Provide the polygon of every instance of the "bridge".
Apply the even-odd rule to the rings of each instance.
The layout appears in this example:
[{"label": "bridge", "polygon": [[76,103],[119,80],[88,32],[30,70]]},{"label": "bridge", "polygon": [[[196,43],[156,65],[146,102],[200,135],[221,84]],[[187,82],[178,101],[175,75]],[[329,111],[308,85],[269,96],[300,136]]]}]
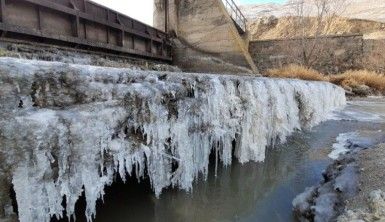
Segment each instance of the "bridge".
[{"label": "bridge", "polygon": [[171,46],[166,33],[142,23],[127,16],[88,0],[0,0],[0,29],[2,38],[19,39],[67,46],[131,56],[168,62],[172,61],[171,50]]},{"label": "bridge", "polygon": [[[233,0],[154,0],[155,9],[154,14],[154,24],[155,28],[108,8],[88,0],[0,0],[0,37],[13,40],[24,40],[85,49],[91,51],[98,51],[164,62],[173,63],[190,71],[206,71],[213,65],[196,62],[195,67],[190,68],[192,63],[190,58],[200,56],[209,56],[237,66],[244,67],[256,72],[257,69],[248,51],[248,36],[245,18]],[[170,44],[176,38],[180,44]]]}]

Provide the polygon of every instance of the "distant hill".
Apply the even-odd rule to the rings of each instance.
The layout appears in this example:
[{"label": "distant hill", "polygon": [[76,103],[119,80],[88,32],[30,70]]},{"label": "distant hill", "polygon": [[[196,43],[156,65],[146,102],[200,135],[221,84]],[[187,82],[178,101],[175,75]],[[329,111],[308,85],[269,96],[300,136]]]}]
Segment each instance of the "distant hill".
[{"label": "distant hill", "polygon": [[[323,30],[323,34],[328,35],[355,34],[364,34],[366,38],[377,39],[381,39],[385,38],[385,0],[348,0],[338,19],[336,19],[328,30]],[[252,39],[257,40],[275,39],[297,37],[299,36],[298,29],[293,25],[295,20],[294,5],[292,4],[276,4],[241,5],[240,8],[248,19]],[[313,36],[316,31],[316,22],[315,18],[309,17],[306,22],[306,34],[309,36]],[[312,16],[316,16],[316,8],[309,3],[307,7],[309,11],[308,15]]]},{"label": "distant hill", "polygon": [[[385,23],[385,0],[347,0],[346,8],[342,14],[343,17],[354,19],[359,19],[376,21]],[[280,17],[288,16],[292,15],[293,5],[288,3],[286,4],[276,4],[274,3],[270,4],[265,4],[243,5],[239,6],[246,17],[252,20],[262,17],[267,17],[271,16]]]}]

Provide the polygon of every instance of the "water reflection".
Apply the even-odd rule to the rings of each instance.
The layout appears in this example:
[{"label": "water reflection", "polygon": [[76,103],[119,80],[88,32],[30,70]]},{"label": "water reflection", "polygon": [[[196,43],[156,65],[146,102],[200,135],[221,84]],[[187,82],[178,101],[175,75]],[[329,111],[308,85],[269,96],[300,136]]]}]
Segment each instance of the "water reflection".
[{"label": "water reflection", "polygon": [[134,191],[132,185],[125,186],[121,184],[117,184],[108,189],[105,201],[105,206],[100,206],[97,219],[96,221],[117,221],[190,221],[236,221],[241,219],[255,210],[261,200],[268,196],[282,181],[294,176],[296,169],[302,165],[306,158],[306,152],[309,147],[303,137],[297,135],[294,140],[289,141],[289,147],[277,147],[268,153],[265,163],[250,163],[242,165],[236,162],[232,165],[226,168],[218,168],[217,177],[215,177],[214,167],[210,167],[209,177],[207,181],[199,181],[194,185],[191,193],[182,192],[174,189],[168,190],[161,195],[160,199],[155,199],[151,193],[146,189]]},{"label": "water reflection", "polygon": [[[234,161],[233,165],[226,168],[219,168],[215,178],[215,167],[211,165],[207,181],[199,180],[194,184],[192,193],[188,193],[174,189],[166,190],[157,200],[152,192],[148,181],[143,181],[139,184],[137,180],[132,178],[124,185],[118,177],[116,183],[107,189],[104,204],[100,201],[97,205],[97,222],[132,222],[214,222],[218,221],[223,222],[232,221],[253,222],[257,221],[266,222],[293,221],[291,210],[291,200],[308,186],[314,185],[320,181],[322,172],[330,161],[327,157],[328,152],[338,134],[358,130],[376,130],[385,129],[385,124],[354,121],[333,120],[324,123],[305,133],[297,133],[290,138],[286,144],[270,149],[264,163],[250,163],[242,165]],[[84,199],[78,205],[77,221],[85,221],[84,215]]]}]

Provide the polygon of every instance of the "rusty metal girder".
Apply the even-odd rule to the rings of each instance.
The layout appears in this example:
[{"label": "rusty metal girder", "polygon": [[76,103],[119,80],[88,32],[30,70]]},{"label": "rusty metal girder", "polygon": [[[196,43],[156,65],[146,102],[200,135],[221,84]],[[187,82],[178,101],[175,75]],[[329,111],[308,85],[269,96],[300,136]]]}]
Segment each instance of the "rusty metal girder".
[{"label": "rusty metal girder", "polygon": [[33,40],[43,41],[47,40],[56,44],[64,43],[78,46],[82,46],[92,49],[111,51],[121,54],[128,54],[141,57],[165,61],[172,61],[171,48],[167,34],[152,27],[110,9],[87,0],[0,0],[0,29],[3,37],[14,38],[23,38]]}]

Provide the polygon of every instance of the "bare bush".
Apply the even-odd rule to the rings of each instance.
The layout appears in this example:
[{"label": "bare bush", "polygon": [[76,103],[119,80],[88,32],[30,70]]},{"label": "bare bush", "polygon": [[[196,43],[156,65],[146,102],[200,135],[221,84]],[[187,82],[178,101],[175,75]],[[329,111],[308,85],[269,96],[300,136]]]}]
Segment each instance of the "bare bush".
[{"label": "bare bush", "polygon": [[[323,33],[328,33],[333,25],[344,11],[347,4],[347,0],[292,0],[291,3],[293,10],[292,17],[295,17],[291,21],[293,22],[292,26],[295,28],[298,38],[298,45],[292,46],[288,46],[292,51],[294,46],[300,55],[301,60],[300,63],[310,68],[325,56],[325,46],[326,42]],[[312,36],[309,36],[308,29],[312,25],[313,27]]]},{"label": "bare bush", "polygon": [[306,80],[319,81],[324,81],[328,79],[324,76],[324,75],[313,69],[309,68],[299,65],[294,64],[290,64],[281,68],[275,69],[269,69],[267,72],[267,76],[271,77],[286,78],[293,78]]},{"label": "bare bush", "polygon": [[372,71],[375,71],[381,73],[385,73],[385,40],[366,40],[365,47],[364,55],[361,62],[363,67]]},{"label": "bare bush", "polygon": [[380,73],[363,69],[361,70],[350,70],[340,74],[334,75],[325,75],[313,69],[309,68],[299,65],[294,64],[290,64],[282,67],[283,68],[271,69],[268,70],[266,76],[270,77],[283,78],[292,78],[305,80],[318,81],[328,81],[332,83],[340,86],[344,88],[348,91],[351,91],[357,89],[361,89],[363,86],[368,87],[374,92],[385,94],[385,75]]},{"label": "bare bush", "polygon": [[331,76],[329,77],[329,81],[333,83],[341,86],[345,88],[354,88],[360,85],[364,85],[368,86],[373,89],[384,94],[385,92],[385,75],[373,71],[363,70],[350,70],[338,75]]}]

